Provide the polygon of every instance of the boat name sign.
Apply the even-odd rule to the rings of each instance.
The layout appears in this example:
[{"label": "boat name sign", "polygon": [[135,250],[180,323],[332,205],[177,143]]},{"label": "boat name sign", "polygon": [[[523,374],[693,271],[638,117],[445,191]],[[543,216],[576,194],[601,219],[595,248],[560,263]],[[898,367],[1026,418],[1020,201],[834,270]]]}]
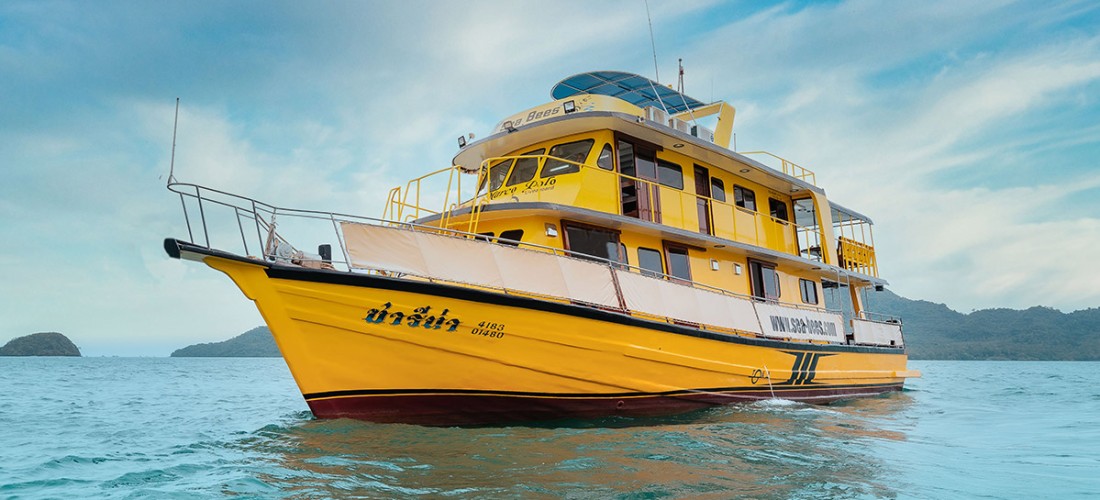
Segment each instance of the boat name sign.
[{"label": "boat name sign", "polygon": [[529,194],[553,190],[557,179],[552,177],[548,179],[538,179],[527,182],[522,187],[522,190],[519,189],[521,186],[515,186],[499,189],[490,193],[490,199],[495,199],[516,194],[518,189],[520,194]]},{"label": "boat name sign", "polygon": [[444,309],[438,317],[428,314],[432,307],[425,306],[414,309],[413,313],[408,315],[399,311],[389,311],[393,303],[387,302],[380,309],[374,308],[369,310],[364,320],[368,323],[375,324],[381,324],[389,320],[389,325],[394,326],[404,325],[411,328],[421,327],[426,329],[437,330],[445,325],[449,326],[446,332],[453,332],[457,330],[461,322],[458,318],[447,319],[448,309]]},{"label": "boat name sign", "polygon": [[800,310],[768,304],[757,303],[756,309],[765,336],[773,337],[840,342],[844,341],[841,315],[816,311]]}]

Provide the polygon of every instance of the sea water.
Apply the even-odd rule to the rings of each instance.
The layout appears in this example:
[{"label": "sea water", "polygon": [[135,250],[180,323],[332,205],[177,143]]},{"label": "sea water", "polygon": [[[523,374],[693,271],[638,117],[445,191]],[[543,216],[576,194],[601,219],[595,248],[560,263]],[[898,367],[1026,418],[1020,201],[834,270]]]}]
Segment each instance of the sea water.
[{"label": "sea water", "polygon": [[723,407],[670,418],[579,420],[548,424],[469,428],[435,428],[312,418],[282,359],[79,358],[0,358],[0,498],[404,498],[413,496],[475,498],[1100,498],[1100,362],[911,362],[925,377],[909,381],[903,393],[824,406],[772,401]]}]

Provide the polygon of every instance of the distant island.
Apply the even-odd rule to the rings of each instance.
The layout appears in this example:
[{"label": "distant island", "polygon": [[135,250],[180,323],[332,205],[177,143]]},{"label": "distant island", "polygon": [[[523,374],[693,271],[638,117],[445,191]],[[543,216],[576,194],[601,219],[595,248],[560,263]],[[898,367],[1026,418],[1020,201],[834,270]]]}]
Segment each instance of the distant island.
[{"label": "distant island", "polygon": [[1037,360],[1094,361],[1100,360],[1100,308],[1092,308],[1066,313],[1050,308],[1037,306],[1024,310],[1002,309],[984,309],[965,314],[949,309],[946,305],[901,297],[888,291],[870,293],[867,300],[870,311],[881,312],[902,318],[906,344],[910,359],[948,360]]},{"label": "distant island", "polygon": [[13,339],[0,348],[0,356],[59,356],[80,357],[81,353],[75,344],[62,334],[57,332],[41,332]]},{"label": "distant island", "polygon": [[[906,344],[910,358],[920,360],[1055,360],[1100,361],[1100,308],[1085,309],[1066,314],[1054,309],[1036,306],[1025,310],[990,309],[964,314],[953,310],[942,304],[904,298],[888,290],[867,294],[867,305],[870,310],[902,318]],[[281,357],[268,328],[261,326],[224,342],[193,345],[173,352],[172,357]]]},{"label": "distant island", "polygon": [[214,343],[205,343],[193,345],[179,349],[171,353],[170,357],[282,357],[268,328],[264,326],[260,326],[228,340]]}]

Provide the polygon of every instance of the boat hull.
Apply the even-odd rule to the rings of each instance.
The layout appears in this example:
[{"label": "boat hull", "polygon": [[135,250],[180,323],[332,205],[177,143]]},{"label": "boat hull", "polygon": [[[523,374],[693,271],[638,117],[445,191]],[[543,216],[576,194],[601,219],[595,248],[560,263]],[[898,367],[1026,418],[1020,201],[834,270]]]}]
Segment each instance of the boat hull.
[{"label": "boat hull", "polygon": [[260,310],[311,410],[319,418],[344,418],[435,425],[470,425],[571,418],[668,415],[724,404],[773,398],[818,403],[901,390],[906,375],[906,356],[901,349],[786,342],[719,333],[571,304],[422,281],[281,266],[207,251],[191,255],[228,275]]}]

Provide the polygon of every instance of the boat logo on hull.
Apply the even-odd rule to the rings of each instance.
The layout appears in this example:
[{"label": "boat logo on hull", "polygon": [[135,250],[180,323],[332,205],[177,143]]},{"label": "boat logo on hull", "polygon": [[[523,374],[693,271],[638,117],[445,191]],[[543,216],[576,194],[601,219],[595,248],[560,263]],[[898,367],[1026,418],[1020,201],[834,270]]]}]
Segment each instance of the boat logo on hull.
[{"label": "boat logo on hull", "polygon": [[795,359],[792,365],[790,378],[777,385],[803,385],[812,384],[816,373],[816,369],[818,362],[821,357],[832,356],[833,354],[818,353],[810,352],[786,352],[795,356]]},{"label": "boat logo on hull", "polygon": [[410,328],[422,328],[430,330],[439,330],[444,326],[448,326],[447,332],[455,332],[460,324],[460,320],[456,318],[447,318],[448,309],[444,309],[438,316],[429,314],[431,307],[425,306],[414,309],[412,314],[408,314],[398,311],[390,311],[392,303],[386,302],[381,309],[376,308],[370,309],[364,319],[367,323],[376,324],[384,324],[392,326],[399,326],[403,325]]}]

